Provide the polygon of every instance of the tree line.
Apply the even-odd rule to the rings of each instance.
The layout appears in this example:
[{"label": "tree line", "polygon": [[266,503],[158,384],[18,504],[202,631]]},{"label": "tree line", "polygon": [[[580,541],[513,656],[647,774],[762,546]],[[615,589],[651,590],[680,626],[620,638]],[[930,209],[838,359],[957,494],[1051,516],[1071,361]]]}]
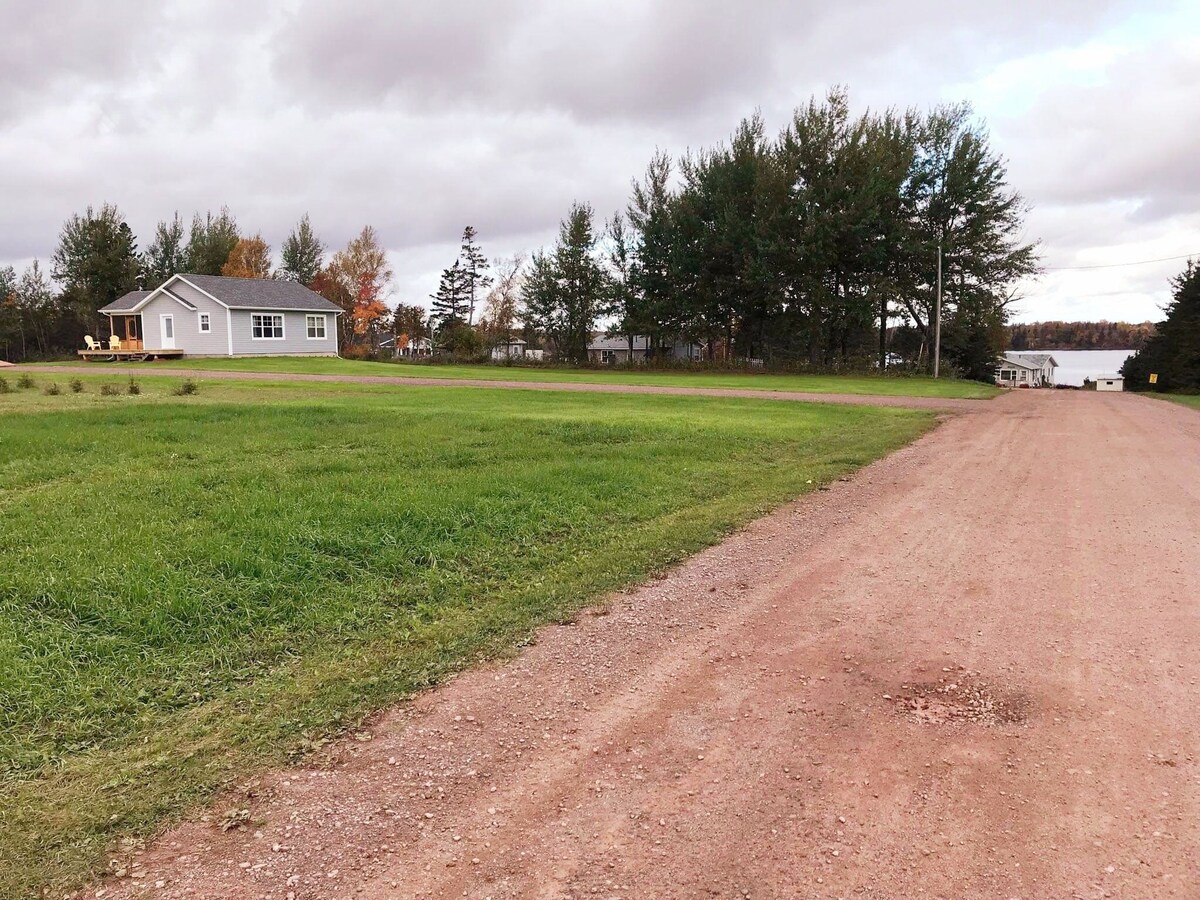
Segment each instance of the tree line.
[{"label": "tree line", "polygon": [[360,343],[391,324],[391,311],[384,301],[392,274],[375,230],[368,226],[343,249],[330,254],[305,214],[280,246],[280,267],[272,268],[272,249],[259,233],[244,236],[230,210],[194,215],[188,229],[178,214],[157,224],[150,244],[140,253],[132,230],[117,206],[107,204],[72,216],[64,223],[48,272],[37,258],[19,276],[12,267],[0,268],[0,357],[15,359],[47,357],[75,350],[84,332],[100,332],[100,308],[133,290],[154,288],[176,273],[292,280],[313,288],[346,311],[339,319],[342,345]]},{"label": "tree line", "polygon": [[736,358],[810,367],[886,366],[900,355],[913,365],[927,364],[933,337],[939,254],[941,258],[943,357],[963,375],[990,379],[1019,279],[1037,272],[1036,246],[1022,239],[1026,203],[1008,184],[1005,164],[966,105],[851,115],[847,93],[840,88],[799,108],[779,134],[770,139],[758,114],[741,121],[727,142],[673,159],[660,151],[633,185],[627,208],[599,226],[589,204],[576,203],[562,223],[555,247],[532,254],[522,291],[524,316],[571,360],[584,359],[588,334],[607,317],[618,335],[648,335],[651,351],[679,339],[701,343],[708,358]]},{"label": "tree line", "polygon": [[159,223],[147,251],[138,254],[132,232],[113,206],[66,222],[50,271],[63,289],[55,296],[38,264],[19,278],[8,272],[0,345],[19,331],[22,352],[51,352],[57,338],[36,311],[53,305],[60,321],[94,322],[96,309],[139,284],[153,286],[175,271],[290,278],[311,286],[344,308],[342,346],[369,345],[387,329],[406,340],[429,336],[444,351],[471,358],[519,333],[567,361],[586,362],[588,341],[600,328],[628,339],[644,336],[651,356],[679,341],[698,343],[713,361],[741,360],[781,367],[927,366],[931,352],[940,255],[942,294],[942,353],[949,366],[970,377],[991,378],[994,356],[1006,347],[1008,311],[1020,279],[1037,271],[1036,246],[1022,239],[1026,204],[1008,183],[1005,165],[967,105],[851,114],[847,92],[838,89],[799,108],[778,135],[768,137],[760,115],[743,119],[726,142],[674,157],[659,151],[632,185],[626,208],[602,221],[587,202],[574,202],[552,247],[489,262],[472,227],[464,229],[458,257],[443,272],[428,307],[403,303],[390,312],[381,301],[392,274],[372,228],[330,258],[305,216],[281,248],[282,266],[271,272],[270,250],[259,235],[243,236],[229,211],[194,217],[188,231],[179,217]]},{"label": "tree line", "polygon": [[1155,324],[1150,322],[1136,323],[1102,321],[1096,322],[1077,322],[1047,321],[1043,322],[1011,324],[1008,329],[1009,348],[1014,351],[1039,350],[1139,350],[1155,332]]}]

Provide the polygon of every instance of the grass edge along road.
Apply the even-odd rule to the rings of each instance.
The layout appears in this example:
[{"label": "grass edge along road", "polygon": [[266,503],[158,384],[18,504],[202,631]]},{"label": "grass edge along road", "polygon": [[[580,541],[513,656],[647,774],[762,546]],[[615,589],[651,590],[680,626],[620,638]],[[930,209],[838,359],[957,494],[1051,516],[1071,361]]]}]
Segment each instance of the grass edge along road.
[{"label": "grass edge along road", "polygon": [[[669,397],[415,388],[401,393],[374,385],[201,382],[197,396],[175,397],[181,378],[139,377],[140,395],[100,396],[98,385],[122,380],[88,377],[81,393],[46,394],[48,378],[0,397],[0,553],[13,563],[0,572],[0,654],[7,654],[7,746],[19,764],[0,779],[0,897],[34,896],[45,887],[58,894],[104,866],[108,850],[123,859],[139,839],[252,773],[296,759],[364,718],[478,660],[512,652],[541,624],[568,619],[582,607],[669,566],[761,514],[903,445],[933,427],[933,414],[908,410]],[[62,710],[50,699],[25,696],[33,690],[63,691]],[[117,517],[105,503],[122,485],[128,485]],[[176,654],[185,678],[169,669]]]},{"label": "grass edge along road", "polygon": [[215,357],[152,362],[119,364],[133,372],[155,373],[170,369],[291,374],[303,374],[503,381],[524,381],[546,383],[615,384],[650,386],[761,390],[785,392],[822,393],[974,399],[989,399],[1001,393],[999,387],[957,379],[902,375],[821,375],[621,368],[605,369],[478,364],[380,362],[323,357],[271,357],[225,358]]}]

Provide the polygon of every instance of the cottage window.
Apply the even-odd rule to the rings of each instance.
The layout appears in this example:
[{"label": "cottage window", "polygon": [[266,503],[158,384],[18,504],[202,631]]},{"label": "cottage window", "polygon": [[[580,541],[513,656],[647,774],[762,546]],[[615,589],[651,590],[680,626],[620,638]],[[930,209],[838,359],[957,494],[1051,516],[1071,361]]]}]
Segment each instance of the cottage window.
[{"label": "cottage window", "polygon": [[209,314],[201,313],[199,316],[199,331],[202,333],[211,333],[211,323]]},{"label": "cottage window", "polygon": [[326,315],[306,315],[306,321],[307,337],[310,339],[325,339],[327,334],[326,329]]},{"label": "cottage window", "polygon": [[252,339],[284,339],[284,316],[275,314],[252,314]]},{"label": "cottage window", "polygon": [[604,364],[611,364],[615,362],[616,354],[614,350],[601,350],[601,362]]}]

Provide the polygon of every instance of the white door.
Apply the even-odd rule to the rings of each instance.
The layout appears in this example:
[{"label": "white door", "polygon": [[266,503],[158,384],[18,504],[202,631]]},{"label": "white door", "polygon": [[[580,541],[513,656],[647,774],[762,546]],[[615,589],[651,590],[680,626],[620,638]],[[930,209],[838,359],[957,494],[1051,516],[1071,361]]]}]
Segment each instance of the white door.
[{"label": "white door", "polygon": [[175,349],[175,339],[172,315],[160,315],[161,331],[161,349]]}]

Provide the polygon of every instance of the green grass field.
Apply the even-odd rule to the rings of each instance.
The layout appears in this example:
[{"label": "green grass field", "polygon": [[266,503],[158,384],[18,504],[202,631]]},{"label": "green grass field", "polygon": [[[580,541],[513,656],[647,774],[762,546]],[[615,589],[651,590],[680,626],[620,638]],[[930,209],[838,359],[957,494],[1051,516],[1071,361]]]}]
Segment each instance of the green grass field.
[{"label": "green grass field", "polygon": [[682,397],[543,393],[303,383],[200,382],[197,396],[173,396],[179,377],[139,377],[140,395],[100,396],[99,385],[126,386],[120,378],[86,376],[82,394],[69,391],[70,376],[37,373],[35,387],[0,393],[0,862],[0,897],[21,897],[52,887],[56,897],[103,863],[114,841],[147,834],[256,768],[284,763],[369,714],[477,659],[509,652],[543,622],[567,619],[582,606],[691,554],[749,519],[904,444],[933,425],[933,415],[907,410]]},{"label": "green grass field", "polygon": [[1200,395],[1158,394],[1151,395],[1200,410]]},{"label": "green grass field", "polygon": [[218,358],[125,364],[133,371],[159,370],[165,368],[292,373],[360,375],[430,378],[653,385],[713,388],[736,388],[782,391],[983,399],[994,397],[1000,389],[977,382],[916,376],[826,375],[799,375],[720,372],[696,372],[644,369],[591,369],[486,365],[437,365],[344,360],[333,358],[268,357],[238,359]]}]

